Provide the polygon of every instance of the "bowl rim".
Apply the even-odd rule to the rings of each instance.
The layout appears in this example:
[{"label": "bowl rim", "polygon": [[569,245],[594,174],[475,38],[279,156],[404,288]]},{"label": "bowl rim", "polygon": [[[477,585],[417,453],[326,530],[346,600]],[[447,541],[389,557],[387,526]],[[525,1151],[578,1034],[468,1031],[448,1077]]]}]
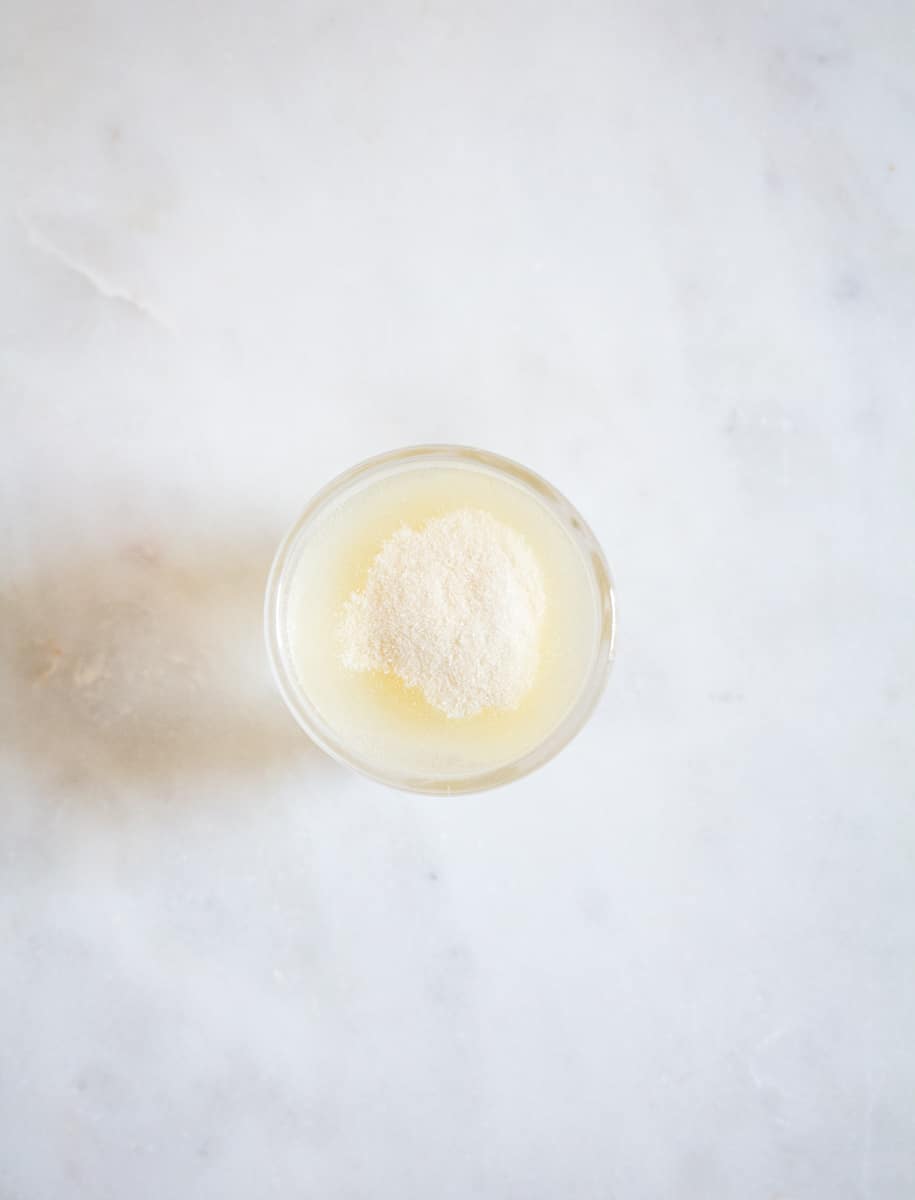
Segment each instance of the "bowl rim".
[{"label": "bowl rim", "polygon": [[[590,718],[603,692],[614,657],[617,623],[615,588],[607,561],[593,531],[566,497],[540,475],[512,459],[487,451],[459,444],[431,443],[398,448],[364,459],[338,475],[313,495],[279,544],[268,574],[264,608],[264,625],[268,659],[277,687],[291,714],[310,739],[334,759],[374,781],[402,791],[438,795],[470,794],[506,785],[544,766],[572,741]],[[463,775],[439,778],[385,769],[349,750],[313,705],[297,677],[283,637],[283,606],[294,571],[297,549],[309,527],[332,501],[339,499],[353,484],[366,482],[374,475],[424,463],[482,467],[535,494],[549,509],[575,543],[587,567],[598,611],[597,634],[589,669],[575,700],[552,731],[523,754],[499,766]]]}]

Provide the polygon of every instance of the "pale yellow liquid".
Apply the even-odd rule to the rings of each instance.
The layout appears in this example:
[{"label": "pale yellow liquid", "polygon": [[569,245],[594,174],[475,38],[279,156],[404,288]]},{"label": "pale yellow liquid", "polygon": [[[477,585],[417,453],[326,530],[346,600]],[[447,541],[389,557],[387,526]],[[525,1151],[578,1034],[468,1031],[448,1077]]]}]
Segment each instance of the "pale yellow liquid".
[{"label": "pale yellow liquid", "polygon": [[[561,722],[579,696],[592,662],[600,624],[598,600],[585,557],[545,502],[520,485],[476,467],[426,464],[373,480],[343,498],[317,520],[295,561],[287,609],[288,644],[301,687],[339,741],[368,767],[421,779],[458,779],[509,764],[540,744]],[[537,677],[518,708],[510,711],[487,710],[467,719],[451,719],[428,703],[418,689],[407,689],[395,675],[347,671],[341,664],[338,630],[344,600],[364,586],[369,567],[385,540],[403,524],[417,529],[430,519],[464,507],[480,508],[520,533],[535,554],[543,573],[547,602]]]}]

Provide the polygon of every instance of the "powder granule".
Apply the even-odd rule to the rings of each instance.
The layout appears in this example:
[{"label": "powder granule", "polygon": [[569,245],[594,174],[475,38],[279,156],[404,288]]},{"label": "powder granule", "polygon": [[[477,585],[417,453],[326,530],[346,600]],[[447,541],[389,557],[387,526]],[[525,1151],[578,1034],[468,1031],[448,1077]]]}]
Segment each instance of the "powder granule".
[{"label": "powder granule", "polygon": [[364,589],[353,593],[345,603],[338,632],[344,668],[356,671],[375,670],[397,675],[409,687],[420,688],[427,702],[451,718],[467,718],[485,709],[515,709],[532,684],[538,667],[540,634],[545,608],[543,574],[531,549],[519,534],[481,509],[466,508],[430,520],[419,530],[403,527],[387,539],[371,564]]}]

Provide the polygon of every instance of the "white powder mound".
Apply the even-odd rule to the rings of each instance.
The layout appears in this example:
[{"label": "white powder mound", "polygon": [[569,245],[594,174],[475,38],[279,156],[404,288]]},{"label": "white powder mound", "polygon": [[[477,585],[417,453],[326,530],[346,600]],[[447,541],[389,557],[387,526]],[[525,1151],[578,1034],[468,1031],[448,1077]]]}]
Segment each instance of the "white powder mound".
[{"label": "white powder mound", "polygon": [[537,559],[521,536],[484,511],[465,508],[431,520],[420,531],[403,527],[385,542],[370,567],[364,591],[354,592],[345,604],[339,632],[343,665],[354,671],[376,670],[399,676],[407,686],[419,688],[429,703],[452,718],[467,718],[486,708],[515,709],[533,682],[538,665],[540,629],[545,609],[544,581]]}]

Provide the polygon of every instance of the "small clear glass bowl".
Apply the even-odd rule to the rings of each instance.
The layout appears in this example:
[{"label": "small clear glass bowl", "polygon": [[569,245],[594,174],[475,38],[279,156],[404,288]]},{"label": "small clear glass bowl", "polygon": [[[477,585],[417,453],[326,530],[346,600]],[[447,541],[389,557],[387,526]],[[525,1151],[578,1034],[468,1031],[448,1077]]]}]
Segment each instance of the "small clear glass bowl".
[{"label": "small clear glass bowl", "polygon": [[[268,577],[265,607],[265,631],[268,655],[279,690],[295,719],[312,740],[335,759],[374,780],[402,790],[434,794],[456,794],[486,790],[514,781],[542,766],[562,750],[582,728],[593,711],[605,685],[613,655],[616,621],[613,585],[605,557],[593,533],[570,502],[541,477],[516,462],[482,450],[454,445],[426,445],[395,450],[361,462],[333,480],[313,498],[279,546]],[[576,700],[553,729],[539,742],[516,759],[473,774],[437,778],[394,771],[361,756],[347,745],[345,730],[330,727],[313,704],[296,671],[289,640],[287,615],[292,581],[300,552],[313,526],[329,505],[335,505],[369,482],[407,470],[440,466],[480,469],[508,481],[534,495],[552,513],[575,544],[590,577],[598,620],[589,665]]]}]

